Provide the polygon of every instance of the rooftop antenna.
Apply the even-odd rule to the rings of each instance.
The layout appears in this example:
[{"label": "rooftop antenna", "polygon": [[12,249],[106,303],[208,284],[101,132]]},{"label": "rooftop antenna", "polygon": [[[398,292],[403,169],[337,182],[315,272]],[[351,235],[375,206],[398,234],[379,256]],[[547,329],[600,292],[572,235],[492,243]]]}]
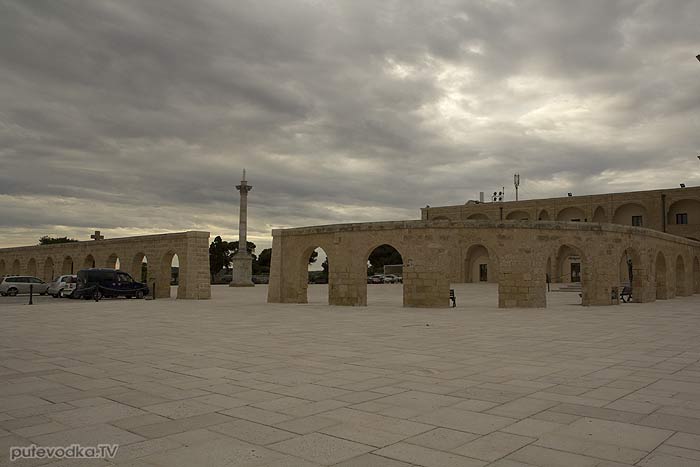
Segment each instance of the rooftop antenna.
[{"label": "rooftop antenna", "polygon": [[515,200],[517,201],[519,200],[518,195],[518,190],[520,183],[520,178],[519,174],[515,174],[514,176],[515,196]]}]

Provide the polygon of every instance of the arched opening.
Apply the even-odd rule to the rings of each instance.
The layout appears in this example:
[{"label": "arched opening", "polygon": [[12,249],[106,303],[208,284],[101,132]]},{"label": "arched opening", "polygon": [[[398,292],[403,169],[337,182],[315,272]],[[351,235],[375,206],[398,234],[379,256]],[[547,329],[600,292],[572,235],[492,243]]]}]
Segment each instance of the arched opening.
[{"label": "arched opening", "polygon": [[[157,298],[182,298],[184,294],[183,288],[180,287],[180,273],[185,278],[184,270],[181,266],[180,258],[174,251],[170,250],[161,257],[160,267],[155,279],[155,293]],[[148,287],[154,287],[150,283]],[[154,282],[152,280],[148,282]]]},{"label": "arched opening", "polygon": [[87,269],[88,268],[95,268],[96,265],[94,257],[90,254],[88,254],[85,258],[83,264],[83,268]]},{"label": "arched opening", "polygon": [[151,287],[148,271],[148,261],[146,256],[143,252],[139,252],[133,257],[130,269],[129,271],[135,281],[136,280],[145,283]]},{"label": "arched opening", "polygon": [[[106,267],[116,269],[121,269],[121,265],[120,260],[116,253],[114,253],[109,256],[107,260]],[[136,280],[138,280],[137,277]]]},{"label": "arched opening", "polygon": [[539,220],[543,221],[550,220],[550,216],[549,212],[545,209],[544,209],[539,213],[538,217],[538,221]]},{"label": "arched opening", "polygon": [[506,219],[507,220],[529,220],[529,216],[527,212],[519,210],[515,211],[513,211],[507,214]]},{"label": "arched opening", "polygon": [[368,253],[366,262],[367,266],[367,283],[372,285],[367,290],[367,304],[401,306],[403,305],[403,258],[400,252],[394,246],[387,244],[383,244],[374,248]]},{"label": "arched opening", "polygon": [[36,260],[33,258],[31,258],[28,263],[27,268],[28,275],[36,277],[38,273]]},{"label": "arched opening", "polygon": [[61,274],[65,275],[68,274],[74,274],[74,267],[73,260],[71,256],[66,256],[63,261],[61,270]]},{"label": "arched opening", "polygon": [[606,223],[608,222],[605,210],[602,206],[599,206],[595,209],[593,217],[593,222],[600,223]]},{"label": "arched opening", "polygon": [[656,293],[656,299],[668,299],[669,295],[668,288],[667,271],[665,258],[662,252],[658,252],[655,263],[655,271]]},{"label": "arched opening", "polygon": [[6,264],[4,260],[0,260],[0,277],[2,277],[6,275]]},{"label": "arched opening", "polygon": [[587,221],[585,213],[582,209],[575,207],[568,207],[560,211],[557,216],[557,221],[578,222],[582,222]]},{"label": "arched opening", "polygon": [[685,264],[682,256],[678,255],[676,259],[675,276],[675,291],[677,296],[683,296],[688,295],[686,288],[686,283]]},{"label": "arched opening", "polygon": [[46,282],[53,281],[55,277],[54,264],[52,257],[47,257],[44,263],[44,269],[43,278]]},{"label": "arched opening", "polygon": [[467,217],[467,220],[489,220],[489,218],[486,214],[482,213],[474,213],[476,214],[472,214]]},{"label": "arched opening", "polygon": [[566,298],[571,297],[571,302],[578,304],[584,303],[584,296],[586,293],[584,255],[580,248],[570,245],[565,244],[560,246],[557,252],[554,268],[554,275],[552,282],[564,284],[557,287],[555,291],[567,293]]},{"label": "arched opening", "polygon": [[700,293],[700,259],[697,257],[695,257],[693,263],[693,293],[696,294]]},{"label": "arched opening", "polygon": [[641,257],[635,249],[631,248],[627,248],[623,252],[620,258],[619,265],[619,284],[621,293],[625,287],[631,287],[632,294],[631,301],[641,301],[640,295],[643,287],[646,275],[641,262]]},{"label": "arched opening", "polygon": [[648,221],[646,208],[640,204],[632,203],[628,203],[620,206],[616,209],[613,218],[613,223],[618,224],[642,227],[647,225]]},{"label": "arched opening", "polygon": [[11,273],[11,275],[20,275],[21,273],[21,266],[20,261],[19,259],[15,259],[12,264]]},{"label": "arched opening", "polygon": [[497,282],[497,274],[490,253],[484,245],[476,244],[469,247],[464,258],[463,275],[463,282],[470,283],[480,283]]},{"label": "arched opening", "polygon": [[668,225],[696,225],[700,224],[700,200],[694,199],[682,199],[674,202],[669,206],[667,220]]},{"label": "arched opening", "polygon": [[[306,273],[307,292],[307,303],[321,303],[325,304],[329,303],[329,266],[328,257],[326,252],[321,246],[308,250],[308,256],[305,252],[303,259],[306,258],[306,264],[303,265]],[[309,293],[308,289],[308,285],[312,285]]]}]

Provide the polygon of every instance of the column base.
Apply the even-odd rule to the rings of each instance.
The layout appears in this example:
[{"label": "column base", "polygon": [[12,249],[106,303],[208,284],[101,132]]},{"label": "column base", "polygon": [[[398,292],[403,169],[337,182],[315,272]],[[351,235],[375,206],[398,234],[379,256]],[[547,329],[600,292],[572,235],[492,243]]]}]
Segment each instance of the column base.
[{"label": "column base", "polygon": [[238,253],[232,257],[232,280],[228,287],[252,287],[255,285],[252,281],[252,256],[246,253]]}]

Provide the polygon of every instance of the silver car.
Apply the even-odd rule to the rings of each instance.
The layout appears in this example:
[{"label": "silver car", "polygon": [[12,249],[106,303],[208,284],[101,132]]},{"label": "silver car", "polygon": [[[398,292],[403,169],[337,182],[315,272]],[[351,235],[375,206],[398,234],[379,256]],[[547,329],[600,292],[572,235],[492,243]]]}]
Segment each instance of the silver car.
[{"label": "silver car", "polygon": [[77,285],[77,275],[61,275],[50,284],[47,290],[48,294],[53,296],[54,298],[71,297],[73,292]]},{"label": "silver car", "polygon": [[38,278],[30,276],[8,276],[3,278],[0,284],[0,295],[7,296],[5,295],[14,296],[18,294],[29,293],[31,285],[33,288],[33,292],[41,295],[45,295],[49,286],[50,285]]}]

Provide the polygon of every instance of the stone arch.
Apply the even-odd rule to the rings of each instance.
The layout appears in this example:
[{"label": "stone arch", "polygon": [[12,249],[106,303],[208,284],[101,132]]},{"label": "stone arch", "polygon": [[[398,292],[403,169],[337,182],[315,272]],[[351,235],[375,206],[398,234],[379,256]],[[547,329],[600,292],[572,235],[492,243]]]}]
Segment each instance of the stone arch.
[{"label": "stone arch", "polygon": [[515,210],[517,211],[512,211],[506,215],[506,220],[529,220],[529,214],[526,212],[521,210]]},{"label": "stone arch", "polygon": [[[369,266],[370,262],[370,258],[374,252],[381,248],[384,248],[385,252],[388,252],[393,255],[394,251],[399,257],[390,262],[397,264],[404,264],[404,259],[406,256],[402,253],[401,249],[394,244],[394,242],[378,242],[372,244],[372,246],[365,251],[364,259],[363,264]],[[403,285],[401,285],[402,289],[401,303],[403,304],[404,299],[403,294]],[[364,286],[367,290],[367,280],[364,280]],[[366,302],[370,302],[368,298]]]},{"label": "stone arch", "polygon": [[557,215],[557,221],[566,221],[570,222],[574,221],[583,222],[586,220],[586,216],[585,212],[581,209],[577,207],[568,207],[559,211]]},{"label": "stone arch", "polygon": [[538,216],[538,220],[545,221],[550,220],[550,216],[549,212],[545,209],[544,209],[542,210],[541,210]]},{"label": "stone arch", "polygon": [[574,283],[583,282],[584,270],[584,259],[583,250],[576,246],[568,244],[562,244],[558,249],[555,256],[554,271],[554,275],[553,282]]},{"label": "stone arch", "polygon": [[12,275],[20,275],[21,273],[21,264],[19,259],[15,259],[12,264],[12,265],[10,273]]},{"label": "stone arch", "polygon": [[467,218],[467,220],[489,220],[489,218],[486,214],[482,213],[476,213],[469,215]]},{"label": "stone arch", "polygon": [[592,221],[598,223],[607,223],[608,221],[605,210],[602,206],[598,206],[595,210],[594,212]]},{"label": "stone arch", "polygon": [[693,293],[696,294],[700,293],[700,259],[696,256],[693,261]]},{"label": "stone arch", "polygon": [[6,273],[6,264],[4,260],[2,259],[0,259],[0,277],[4,276]]},{"label": "stone arch", "polygon": [[45,259],[44,263],[43,280],[48,282],[54,280],[55,276],[54,263],[53,258],[49,256]]},{"label": "stone arch", "polygon": [[678,215],[686,214],[687,219],[687,224],[692,225],[696,225],[700,224],[700,200],[694,199],[682,199],[674,202],[668,207],[667,221],[668,225],[679,225],[679,220]]},{"label": "stone arch", "polygon": [[128,271],[135,280],[146,283],[151,287],[151,285],[149,282],[149,272],[147,265],[144,273],[143,263],[148,264],[148,260],[146,255],[141,250],[133,256],[131,264]]},{"label": "stone arch", "polygon": [[85,258],[82,265],[84,269],[91,268],[95,268],[96,266],[96,262],[94,257],[92,254],[88,254]]},{"label": "stone arch", "polygon": [[641,226],[647,225],[648,221],[648,216],[646,208],[640,204],[636,203],[627,203],[616,207],[613,217],[613,223],[624,225],[636,225],[632,222],[638,217],[641,217]]},{"label": "stone arch", "polygon": [[73,274],[78,271],[74,271],[74,262],[72,257],[70,256],[65,256],[63,260],[61,269],[60,273],[63,275],[69,274]]},{"label": "stone arch", "polygon": [[668,281],[668,277],[665,257],[663,253],[659,251],[657,254],[655,262],[655,273],[656,295],[656,299],[661,300],[669,299]]},{"label": "stone arch", "polygon": [[464,257],[463,268],[463,282],[471,283],[486,282],[498,282],[498,274],[496,265],[495,256],[482,244],[474,244],[468,248]]},{"label": "stone arch", "polygon": [[327,245],[318,244],[314,244],[301,250],[301,254],[298,257],[298,263],[297,267],[298,271],[299,287],[299,297],[300,303],[308,303],[309,260],[314,251],[320,248],[325,252],[329,266],[328,291],[328,302],[330,305],[330,298],[333,275],[330,270],[330,268],[333,263],[331,257],[330,250]]},{"label": "stone arch", "polygon": [[687,278],[686,275],[685,262],[682,255],[678,255],[676,259],[675,270],[675,295],[679,296],[683,296],[688,295],[686,288],[686,282]]},{"label": "stone arch", "polygon": [[[178,262],[178,278],[176,298],[185,298],[186,281],[184,272],[186,264],[185,257],[173,249],[169,249],[161,258],[160,265],[158,269],[155,280],[156,294],[158,298],[171,298],[171,285],[173,273],[172,266],[174,258],[177,256]],[[180,276],[183,280],[179,281]]]},{"label": "stone arch", "polygon": [[582,299],[581,304],[588,304],[587,276],[590,272],[589,262],[585,256],[582,248],[571,244],[563,244],[558,247],[555,257],[554,270],[555,277],[553,282],[568,283],[580,283],[582,291],[581,295]]},{"label": "stone arch", "polygon": [[115,253],[113,253],[108,256],[106,263],[106,267],[108,268],[117,269],[121,269],[122,267],[121,262],[119,256]]},{"label": "stone arch", "polygon": [[29,261],[27,265],[27,271],[28,275],[36,277],[38,276],[37,264],[36,259],[32,257]]}]

